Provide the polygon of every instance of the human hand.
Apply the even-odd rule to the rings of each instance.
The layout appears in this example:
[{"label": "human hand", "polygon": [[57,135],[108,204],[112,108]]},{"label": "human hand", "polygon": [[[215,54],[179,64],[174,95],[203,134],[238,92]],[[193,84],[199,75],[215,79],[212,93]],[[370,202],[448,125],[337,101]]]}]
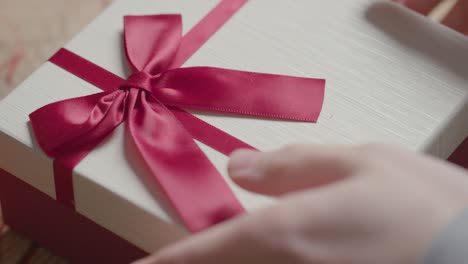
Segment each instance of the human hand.
[{"label": "human hand", "polygon": [[[468,0],[458,0],[454,7],[447,16],[443,19],[442,23],[468,36]],[[422,14],[427,15],[443,0],[394,0]]]},{"label": "human hand", "polygon": [[274,206],[245,215],[219,225],[169,246],[137,264],[156,264],[267,263],[271,264],[280,263],[349,263],[370,264],[419,263],[437,233],[468,206],[468,176],[466,171],[444,162],[391,146],[366,145],[362,146],[296,146],[269,153],[262,153],[244,150],[234,153],[229,164],[229,174],[237,184],[251,191],[279,197],[278,202]]}]

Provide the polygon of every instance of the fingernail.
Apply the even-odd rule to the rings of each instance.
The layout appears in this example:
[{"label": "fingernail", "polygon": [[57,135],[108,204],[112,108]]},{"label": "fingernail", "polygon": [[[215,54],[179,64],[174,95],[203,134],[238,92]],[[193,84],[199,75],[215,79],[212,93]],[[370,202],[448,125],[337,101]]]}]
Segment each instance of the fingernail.
[{"label": "fingernail", "polygon": [[230,159],[228,166],[228,171],[230,176],[234,178],[250,178],[259,177],[260,175],[257,164],[258,159],[261,154],[260,152],[253,150],[248,150],[244,149],[242,150],[237,150],[231,154]]}]

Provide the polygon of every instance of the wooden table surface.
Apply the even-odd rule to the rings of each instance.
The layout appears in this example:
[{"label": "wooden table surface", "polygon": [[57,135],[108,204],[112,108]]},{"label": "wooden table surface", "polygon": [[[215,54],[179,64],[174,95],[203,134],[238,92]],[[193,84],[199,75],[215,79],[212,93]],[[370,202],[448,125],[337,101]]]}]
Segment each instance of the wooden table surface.
[{"label": "wooden table surface", "polygon": [[[74,1],[52,0],[31,1],[25,0],[0,0],[0,100],[45,61],[60,47],[109,4],[113,0],[86,0]],[[0,264],[25,263],[52,263],[56,264],[67,263],[67,261],[55,256],[26,238],[3,226],[0,212]],[[443,4],[432,14],[433,18],[440,19],[453,4],[457,0],[448,0]]]}]

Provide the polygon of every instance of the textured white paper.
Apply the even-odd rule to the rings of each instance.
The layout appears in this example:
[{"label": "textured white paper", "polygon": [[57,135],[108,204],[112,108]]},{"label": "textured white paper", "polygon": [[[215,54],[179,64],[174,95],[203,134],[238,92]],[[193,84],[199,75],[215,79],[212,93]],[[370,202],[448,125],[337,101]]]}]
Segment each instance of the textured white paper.
[{"label": "textured white paper", "polygon": [[[262,150],[267,150],[293,143],[338,143],[351,144],[380,141],[400,144],[445,159],[468,134],[468,38],[386,1],[364,0],[306,0],[284,1],[256,0],[249,2],[187,62],[185,66],[199,65],[327,79],[326,94],[322,114],[316,124],[235,117],[196,115],[204,120]],[[119,127],[112,137],[96,149],[77,166],[74,175],[76,210],[92,220],[145,250],[152,251],[167,243],[184,235],[185,231],[169,217],[140,181],[137,174],[127,163],[123,149],[123,128]],[[98,89],[52,64],[47,62],[0,103],[0,167],[6,170],[51,196],[55,197],[51,162],[36,145],[28,125],[28,114],[43,105],[59,100],[97,92]],[[217,0],[194,1],[172,0],[118,0],[68,44],[66,48],[122,77],[126,76],[122,48],[122,16],[130,14],[182,13],[185,33],[217,4]],[[249,210],[269,204],[268,198],[253,195],[233,186],[234,192]],[[224,174],[227,158],[209,147],[199,145],[219,170]]]}]

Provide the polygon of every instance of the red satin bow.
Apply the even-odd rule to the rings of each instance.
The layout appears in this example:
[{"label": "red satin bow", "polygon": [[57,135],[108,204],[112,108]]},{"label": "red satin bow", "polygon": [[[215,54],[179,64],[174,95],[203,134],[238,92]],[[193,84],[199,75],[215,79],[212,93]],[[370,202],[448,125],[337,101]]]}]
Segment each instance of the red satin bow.
[{"label": "red satin bow", "polygon": [[[115,90],[57,102],[47,105],[30,114],[31,123],[38,143],[48,156],[55,158],[55,171],[60,172],[73,167],[108,136],[116,127],[126,120],[126,128],[137,154],[149,171],[150,179],[157,183],[183,222],[192,231],[199,230],[243,212],[242,207],[219,173],[196,144],[190,135],[165,106],[171,106],[217,112],[224,112],[265,117],[305,121],[316,121],[322,105],[325,80],[247,72],[207,67],[171,68],[178,51],[182,36],[181,16],[177,15],[158,15],[154,16],[125,16],[125,49],[132,73],[125,83]],[[57,191],[57,200],[73,201],[73,193]],[[56,174],[58,185],[71,185],[71,180]]]}]

